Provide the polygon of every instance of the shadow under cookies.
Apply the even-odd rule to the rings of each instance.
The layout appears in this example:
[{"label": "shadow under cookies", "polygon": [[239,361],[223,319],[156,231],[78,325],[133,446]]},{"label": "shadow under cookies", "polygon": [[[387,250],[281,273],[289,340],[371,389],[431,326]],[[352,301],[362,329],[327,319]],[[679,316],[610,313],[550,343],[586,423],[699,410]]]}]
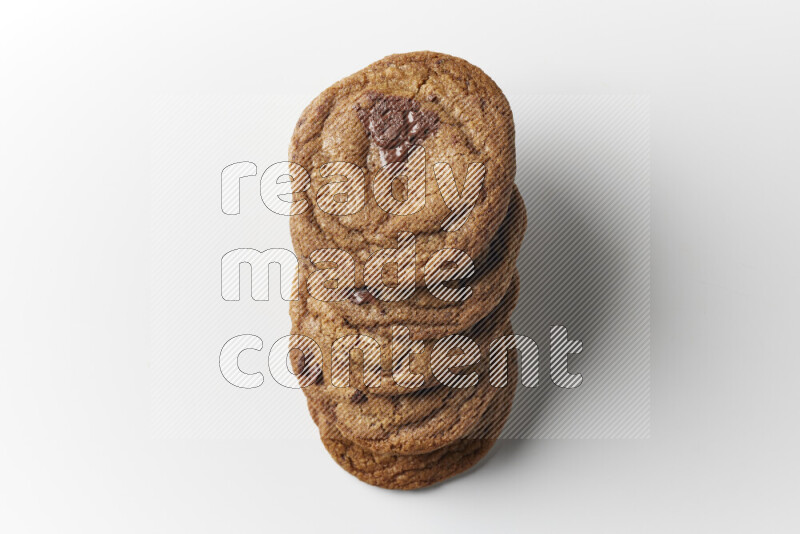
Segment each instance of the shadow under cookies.
[{"label": "shadow under cookies", "polygon": [[[533,445],[531,439],[642,437],[649,431],[649,182],[646,165],[649,155],[635,152],[626,143],[563,134],[556,144],[543,141],[546,131],[537,126],[533,135],[524,135],[518,145],[517,184],[525,201],[529,222],[517,265],[521,281],[520,297],[512,319],[515,333],[533,339],[538,347],[538,387],[518,386],[514,408],[491,457],[492,462],[502,461]],[[581,340],[582,352],[568,356],[568,372],[582,375],[584,381],[574,389],[559,388],[550,378],[550,328],[556,324],[566,328],[569,340]],[[587,151],[603,148],[598,157],[585,157]]]}]

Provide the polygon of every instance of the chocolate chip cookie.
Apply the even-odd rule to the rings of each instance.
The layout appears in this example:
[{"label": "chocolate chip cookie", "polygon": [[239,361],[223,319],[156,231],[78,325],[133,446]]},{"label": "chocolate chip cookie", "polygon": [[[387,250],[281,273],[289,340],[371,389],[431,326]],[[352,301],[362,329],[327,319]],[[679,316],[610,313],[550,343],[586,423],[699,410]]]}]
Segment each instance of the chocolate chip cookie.
[{"label": "chocolate chip cookie", "polygon": [[480,361],[458,375],[475,374],[477,384],[466,387],[450,387],[446,385],[391,396],[371,394],[370,388],[338,387],[330,383],[330,364],[326,363],[322,382],[305,388],[304,391],[309,401],[325,412],[344,437],[362,447],[382,453],[417,454],[431,451],[450,443],[478,424],[501,389],[489,381],[489,348],[492,341],[511,333],[510,315],[518,290],[517,279],[501,305],[463,335],[473,341],[480,350]]},{"label": "chocolate chip cookie", "polygon": [[315,404],[309,401],[309,410],[320,431],[321,440],[332,458],[345,470],[366,483],[385,488],[409,490],[433,485],[467,470],[479,462],[492,447],[511,411],[518,371],[515,363],[509,369],[510,382],[495,399],[479,425],[470,433],[441,448],[422,454],[406,455],[379,453],[363,447],[345,438],[325,413]]},{"label": "chocolate chip cookie", "polygon": [[365,482],[386,488],[411,489],[434,484],[472,467],[491,448],[511,410],[518,375],[516,350],[490,357],[492,342],[512,333],[510,317],[520,292],[516,263],[526,226],[526,209],[515,183],[514,123],[508,102],[496,84],[481,70],[462,59],[431,51],[391,55],[334,84],[312,101],[297,122],[289,149],[292,194],[290,228],[298,263],[296,300],[289,305],[292,322],[290,358],[324,445],[338,465]]},{"label": "chocolate chip cookie", "polygon": [[[431,354],[439,337],[440,327],[433,325],[430,331],[426,331],[425,325],[418,325],[412,338],[421,340],[420,351],[400,353],[393,358],[392,345],[397,329],[402,323],[387,326],[367,327],[356,327],[341,317],[334,314],[316,315],[309,306],[311,300],[302,296],[299,300],[292,302],[290,306],[290,315],[292,319],[292,334],[303,336],[314,341],[322,354],[322,380],[330,384],[334,366],[333,350],[335,341],[350,336],[366,336],[374,341],[379,348],[379,358],[367,359],[363,350],[354,350],[349,353],[348,385],[371,395],[398,395],[442,385],[431,365]],[[503,298],[487,317],[465,332],[449,332],[443,335],[462,333],[478,342],[485,341],[487,332],[491,332],[496,324],[503,319],[507,320],[516,303],[519,292],[518,276],[515,269],[511,283]],[[380,385],[371,384],[365,377],[369,372],[380,376]],[[458,364],[452,368],[462,371],[472,371],[476,365],[470,364],[459,368]],[[301,353],[295,350],[292,357],[293,365],[297,363]],[[302,366],[296,365],[296,372],[302,372]]]},{"label": "chocolate chip cookie", "polygon": [[[424,285],[423,266],[437,250],[448,248],[463,250],[475,262],[483,258],[506,213],[513,186],[515,171],[514,123],[508,102],[500,89],[483,71],[460,58],[432,52],[416,52],[389,56],[334,84],[313,100],[299,118],[290,144],[289,159],[306,169],[310,181],[296,180],[306,190],[296,192],[294,197],[308,196],[306,211],[291,217],[291,231],[296,254],[308,258],[315,249],[344,249],[363,265],[377,250],[397,247],[399,233],[411,232],[416,238],[417,285]],[[482,164],[485,172],[482,185],[473,191],[465,187],[472,164]],[[403,175],[403,157],[410,163],[415,153],[426,162],[413,178]],[[467,215],[458,211],[471,209],[454,202],[461,195],[474,195],[471,210]],[[382,187],[388,166],[399,172],[387,187]],[[457,230],[443,231],[443,226],[464,214]]]},{"label": "chocolate chip cookie", "polygon": [[[340,317],[352,326],[369,328],[403,324],[409,328],[412,336],[441,337],[469,329],[498,304],[505,294],[515,275],[515,266],[527,221],[525,207],[518,190],[514,187],[507,214],[502,225],[492,241],[487,255],[471,277],[462,280],[458,287],[469,287],[470,295],[463,301],[446,301],[435,296],[425,287],[418,287],[407,300],[396,302],[385,302],[370,294],[366,288],[360,288],[348,294],[342,294],[342,300],[329,302],[308,298],[306,310],[326,322],[330,320],[325,318]],[[301,259],[301,280],[308,284],[314,282],[308,275],[315,268],[309,260]]]}]

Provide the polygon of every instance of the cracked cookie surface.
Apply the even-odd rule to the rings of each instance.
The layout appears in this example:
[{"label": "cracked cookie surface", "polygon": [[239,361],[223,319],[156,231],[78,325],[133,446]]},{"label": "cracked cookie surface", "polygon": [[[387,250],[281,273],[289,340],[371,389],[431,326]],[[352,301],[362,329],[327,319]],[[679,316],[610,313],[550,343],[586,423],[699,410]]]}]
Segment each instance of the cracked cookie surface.
[{"label": "cracked cookie surface", "polygon": [[369,484],[389,489],[411,490],[428,486],[441,482],[473,467],[487,454],[495,442],[511,411],[518,374],[517,366],[512,364],[509,368],[510,383],[493,402],[473,434],[458,439],[443,447],[427,453],[411,455],[404,455],[379,453],[363,447],[345,438],[324,412],[310,401],[308,407],[314,421],[319,428],[321,440],[329,454],[344,470]]},{"label": "cracked cookie surface", "polygon": [[[397,325],[370,327],[357,327],[335,313],[318,314],[308,307],[309,300],[305,295],[290,304],[290,314],[292,321],[292,333],[312,339],[321,352],[321,379],[326,384],[331,383],[334,342],[346,336],[366,336],[375,341],[380,348],[380,357],[375,360],[366,358],[361,350],[350,351],[349,382],[351,387],[373,395],[400,395],[441,385],[431,368],[431,353],[435,344],[442,336],[428,334],[424,327],[420,327],[412,338],[422,340],[422,352],[392,359],[393,330]],[[519,293],[519,280],[515,269],[511,282],[503,298],[492,311],[487,310],[487,316],[469,329],[461,332],[449,332],[445,335],[460,333],[478,338],[483,337],[484,325],[501,318],[507,320],[516,304]],[[381,385],[368,387],[364,372],[372,372],[381,375]],[[292,362],[297,373],[303,372],[303,366],[298,365],[299,351],[293,351]],[[408,385],[419,375],[424,383],[412,387]],[[464,365],[463,371],[472,370],[476,365]]]},{"label": "cracked cookie surface", "polygon": [[[510,315],[518,288],[516,281],[503,303],[472,329],[461,334],[473,341],[480,350],[480,361],[459,376],[474,372],[478,379],[477,385],[466,387],[449,387],[445,385],[394,395],[375,395],[370,393],[371,388],[339,387],[331,384],[330,371],[324,374],[322,382],[303,389],[309,401],[325,412],[344,437],[369,450],[384,453],[417,454],[431,451],[450,443],[464,435],[481,421],[496,395],[503,389],[491,384],[489,378],[489,349],[492,341],[511,333]],[[506,356],[512,360],[514,351]]]},{"label": "cracked cookie surface", "polygon": [[[308,296],[308,291],[304,291],[308,311],[319,317],[339,316],[354,327],[385,327],[394,324],[402,324],[408,327],[412,336],[440,337],[469,329],[497,305],[504,296],[515,275],[516,263],[527,222],[525,207],[516,186],[513,191],[507,214],[500,228],[492,241],[487,255],[483,262],[476,265],[474,275],[463,280],[459,287],[469,286],[471,294],[465,301],[451,302],[437,298],[425,287],[417,287],[408,300],[387,302],[373,297],[366,288],[357,290],[348,298],[337,301],[320,301]],[[307,284],[311,281],[308,274],[316,268],[312,263],[301,259],[300,264],[301,275],[299,279]]]}]

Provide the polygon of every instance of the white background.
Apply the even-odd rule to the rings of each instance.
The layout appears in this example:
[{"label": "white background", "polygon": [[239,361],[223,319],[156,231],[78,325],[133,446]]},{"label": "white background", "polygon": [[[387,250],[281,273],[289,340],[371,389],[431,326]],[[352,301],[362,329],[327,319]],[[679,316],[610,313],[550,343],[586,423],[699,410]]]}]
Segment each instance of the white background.
[{"label": "white background", "polygon": [[[798,357],[795,335],[799,323],[798,184],[798,8],[789,2],[559,2],[530,5],[479,2],[437,7],[432,3],[267,3],[85,4],[3,6],[0,16],[0,153],[3,162],[2,265],[3,280],[0,394],[0,527],[3,531],[136,532],[276,531],[298,529],[403,531],[436,529],[639,532],[648,531],[797,531]],[[150,234],[157,220],[149,211],[151,106],[154,95],[195,93],[228,96],[317,91],[389,52],[430,49],[462,56],[485,69],[508,93],[650,94],[652,135],[652,404],[649,440],[522,440],[500,445],[488,462],[471,475],[429,490],[403,494],[374,489],[343,473],[311,439],[252,440],[152,439],[150,424]]]}]

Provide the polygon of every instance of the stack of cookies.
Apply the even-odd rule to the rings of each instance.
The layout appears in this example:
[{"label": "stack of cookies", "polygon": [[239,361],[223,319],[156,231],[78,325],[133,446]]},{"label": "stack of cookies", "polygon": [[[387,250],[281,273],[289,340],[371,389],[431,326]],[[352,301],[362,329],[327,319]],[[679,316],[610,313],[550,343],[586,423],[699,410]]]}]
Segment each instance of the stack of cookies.
[{"label": "stack of cookies", "polygon": [[480,69],[459,58],[430,52],[391,55],[344,79],[323,92],[305,110],[297,123],[291,146],[295,211],[291,219],[292,238],[298,260],[298,299],[291,303],[293,364],[324,445],[338,465],[365,482],[386,488],[411,489],[433,484],[472,467],[493,445],[511,410],[517,378],[516,354],[505,341],[513,336],[510,319],[519,291],[516,262],[526,225],[526,210],[515,184],[514,124],[509,104],[496,84]]}]

